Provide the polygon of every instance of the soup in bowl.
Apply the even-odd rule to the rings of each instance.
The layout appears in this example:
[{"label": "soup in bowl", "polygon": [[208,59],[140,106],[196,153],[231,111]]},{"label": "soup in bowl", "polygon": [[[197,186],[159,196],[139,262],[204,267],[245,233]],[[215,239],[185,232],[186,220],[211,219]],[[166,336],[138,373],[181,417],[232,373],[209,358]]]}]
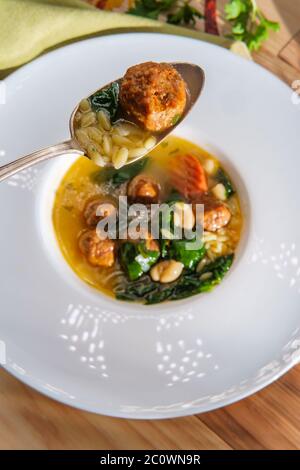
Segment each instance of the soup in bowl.
[{"label": "soup in bowl", "polygon": [[82,280],[102,292],[118,300],[133,301],[149,304],[181,299],[212,290],[224,277],[234,261],[234,256],[240,239],[243,221],[239,199],[234,183],[216,157],[194,144],[179,137],[170,136],[145,157],[137,162],[119,169],[111,168],[99,168],[94,162],[83,157],[78,159],[66,173],[58,188],[53,209],[53,222],[58,243],[67,262]]}]

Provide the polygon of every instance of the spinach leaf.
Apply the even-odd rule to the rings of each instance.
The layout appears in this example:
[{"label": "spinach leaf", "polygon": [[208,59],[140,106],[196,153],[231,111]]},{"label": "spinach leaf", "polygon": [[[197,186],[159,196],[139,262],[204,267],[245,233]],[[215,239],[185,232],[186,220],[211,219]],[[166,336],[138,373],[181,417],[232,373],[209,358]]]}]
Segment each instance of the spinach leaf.
[{"label": "spinach leaf", "polygon": [[172,189],[168,197],[165,202],[170,205],[171,205],[176,202],[184,202],[184,198],[183,197],[177,190],[173,189]]},{"label": "spinach leaf", "polygon": [[196,250],[188,249],[189,245],[193,244],[195,240],[173,240],[171,243],[171,247],[169,253],[170,258],[174,259],[179,262],[183,263],[184,267],[190,269],[194,269],[200,260],[204,257],[206,250],[203,244],[200,248]]},{"label": "spinach leaf", "polygon": [[125,165],[125,166],[118,170],[111,167],[107,167],[100,170],[93,174],[92,177],[93,181],[98,184],[109,181],[114,187],[117,187],[131,179],[145,169],[148,161],[147,157],[141,159],[136,162],[129,165]]},{"label": "spinach leaf", "polygon": [[[192,273],[188,273],[180,279],[170,299],[171,300],[177,300],[185,298],[199,293],[208,292],[212,290],[217,284],[219,284],[232,264],[234,255],[230,254],[231,255],[222,256],[216,259],[215,261],[208,264],[198,273],[196,272]],[[210,273],[212,275],[207,279],[201,279],[202,275],[206,273]]]},{"label": "spinach leaf", "polygon": [[223,169],[219,168],[215,176],[215,177],[218,182],[223,184],[225,188],[226,196],[228,198],[233,194],[235,193],[231,181]]},{"label": "spinach leaf", "polygon": [[137,280],[132,282],[128,282],[125,287],[120,287],[115,290],[115,294],[117,299],[122,300],[131,300],[131,301],[144,299],[146,295],[150,293],[152,290],[156,289],[156,285],[151,279],[149,275],[144,275]]},{"label": "spinach leaf", "polygon": [[120,257],[121,263],[130,281],[134,281],[141,277],[144,273],[149,271],[152,265],[156,263],[160,255],[160,252],[155,250],[148,250],[145,245],[144,239],[142,242],[136,243],[127,242],[122,245],[120,251]]},{"label": "spinach leaf", "polygon": [[213,277],[220,281],[224,276],[224,275],[229,269],[233,261],[234,255],[232,254],[231,254],[219,257],[214,261],[210,263],[209,263],[203,267],[200,273],[200,276],[205,273],[209,272],[213,272]]},{"label": "spinach leaf", "polygon": [[143,273],[142,267],[140,265],[135,259],[137,255],[137,251],[135,245],[132,243],[124,243],[120,249],[120,259],[122,266],[130,280],[135,280],[139,278]]},{"label": "spinach leaf", "polygon": [[91,106],[94,112],[98,112],[96,111],[104,110],[108,112],[111,120],[113,120],[116,114],[118,106],[119,96],[119,86],[117,82],[113,82],[110,86],[97,92],[90,97]]},{"label": "spinach leaf", "polygon": [[[149,275],[145,274],[137,281],[130,281],[121,288],[115,292],[116,298],[122,300],[136,300],[143,301],[147,304],[153,304],[161,302],[165,300],[177,300],[189,297],[199,293],[207,292],[213,289],[215,285],[219,284],[232,264],[234,255],[230,254],[231,255],[221,256],[214,261],[206,265],[199,273],[194,271],[186,270],[178,280],[169,284],[162,284],[152,281]],[[204,273],[211,273],[209,279],[200,279]]]}]

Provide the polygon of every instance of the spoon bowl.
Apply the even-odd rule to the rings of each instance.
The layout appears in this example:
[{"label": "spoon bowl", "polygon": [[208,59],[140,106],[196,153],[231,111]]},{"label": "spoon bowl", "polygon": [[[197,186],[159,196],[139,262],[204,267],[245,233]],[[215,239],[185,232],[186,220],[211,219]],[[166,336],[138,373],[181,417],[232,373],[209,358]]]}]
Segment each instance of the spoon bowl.
[{"label": "spoon bowl", "polygon": [[[4,180],[12,175],[33,165],[49,159],[55,157],[67,154],[78,155],[85,155],[85,151],[76,137],[75,128],[75,116],[79,109],[80,102],[72,112],[69,123],[71,139],[67,141],[42,149],[20,158],[12,162],[0,167],[0,181]],[[170,63],[179,73],[183,79],[186,85],[187,99],[184,111],[176,123],[170,127],[160,132],[153,133],[156,139],[156,144],[150,149],[152,150],[164,140],[187,116],[198,99],[204,86],[205,76],[203,69],[197,65],[188,63]],[[117,117],[118,121],[124,121],[136,126],[137,124],[119,106]],[[147,155],[151,151],[145,149],[145,153],[127,161],[126,165],[133,163]],[[110,82],[86,98],[90,98],[93,94],[109,87],[114,82]],[[113,81],[121,85],[122,78]],[[107,162],[105,166],[112,166],[112,162]]]}]

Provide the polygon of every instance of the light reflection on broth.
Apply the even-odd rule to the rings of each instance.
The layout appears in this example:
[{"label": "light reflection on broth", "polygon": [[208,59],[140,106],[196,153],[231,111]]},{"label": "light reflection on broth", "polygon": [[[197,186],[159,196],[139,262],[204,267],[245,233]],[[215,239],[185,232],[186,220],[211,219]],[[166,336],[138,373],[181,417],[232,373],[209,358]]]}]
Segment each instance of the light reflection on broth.
[{"label": "light reflection on broth", "polygon": [[[94,174],[100,170],[95,164],[83,156],[75,162],[66,173],[58,188],[53,210],[53,222],[59,246],[67,262],[80,278],[85,282],[108,295],[115,297],[115,289],[119,290],[128,285],[128,279],[120,262],[118,253],[113,267],[101,267],[91,265],[79,249],[78,238],[87,228],[86,221],[83,214],[87,203],[95,198],[118,205],[118,195],[126,193],[127,182],[116,188],[108,181],[100,183],[95,182]],[[223,186],[220,182],[221,166],[219,161],[212,155],[192,143],[177,137],[171,136],[150,153],[146,168],[142,170],[143,175],[149,175],[161,186],[160,201],[164,202],[173,189],[170,178],[170,171],[177,163],[180,156],[187,154],[197,156],[205,171],[209,197],[214,198],[213,191],[218,195],[222,196]],[[215,231],[205,230],[204,237],[205,255],[201,259],[198,265],[198,270],[201,276],[201,267],[234,253],[240,238],[242,218],[238,196],[235,192],[221,204],[231,212],[231,218],[228,224]],[[164,300],[163,296],[147,298],[147,303]],[[149,272],[143,275],[149,282],[149,286],[153,284]],[[169,298],[182,298],[186,296],[180,286],[180,295]],[[205,288],[209,282],[209,277],[206,269],[206,284],[201,291],[210,290]],[[193,267],[194,277],[197,267]],[[185,265],[182,276],[186,272]],[[205,281],[205,271],[202,277]],[[157,262],[162,261],[160,256]],[[131,300],[137,300],[134,296]]]}]

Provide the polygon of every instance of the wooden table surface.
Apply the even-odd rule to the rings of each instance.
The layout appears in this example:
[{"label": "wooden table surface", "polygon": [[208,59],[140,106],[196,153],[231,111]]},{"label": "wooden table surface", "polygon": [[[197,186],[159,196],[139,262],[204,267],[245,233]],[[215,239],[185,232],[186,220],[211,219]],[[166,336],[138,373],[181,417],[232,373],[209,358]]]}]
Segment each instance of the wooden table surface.
[{"label": "wooden table surface", "polygon": [[[260,392],[235,404],[216,411],[179,419],[148,421],[140,421],[110,418],[76,410],[47,398],[24,385],[4,371],[0,371],[0,449],[197,449],[300,449],[300,366],[294,368],[282,378]],[[272,37],[255,57],[256,61],[276,74],[290,85],[295,80],[300,80],[300,0],[260,0],[259,4],[268,16],[281,22],[281,31]]]}]

